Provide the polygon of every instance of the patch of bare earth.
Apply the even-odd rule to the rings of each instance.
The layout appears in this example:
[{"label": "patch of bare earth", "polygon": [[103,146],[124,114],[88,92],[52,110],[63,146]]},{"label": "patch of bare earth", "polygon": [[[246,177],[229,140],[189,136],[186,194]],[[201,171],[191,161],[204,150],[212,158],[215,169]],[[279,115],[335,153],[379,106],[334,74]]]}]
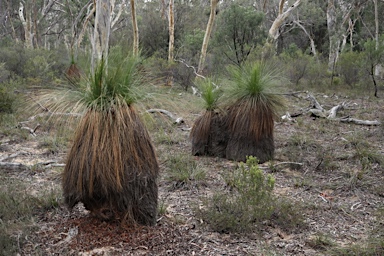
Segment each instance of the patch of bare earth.
[{"label": "patch of bare earth", "polygon": [[[190,154],[189,133],[186,128],[191,126],[196,115],[182,116],[186,121],[183,127],[177,126],[173,127],[171,136],[178,138],[167,142],[157,142],[156,146],[162,170],[159,186],[159,203],[164,209],[164,213],[160,215],[156,227],[123,227],[117,222],[107,222],[92,218],[86,210],[79,204],[71,213],[62,205],[55,209],[42,212],[36,215],[36,230],[20,247],[20,255],[233,255],[326,255],[326,250],[317,242],[319,237],[327,237],[333,244],[324,246],[348,246],[355,243],[364,242],[377,224],[375,212],[384,206],[384,172],[382,164],[369,159],[367,163],[358,151],[363,150],[383,156],[384,152],[383,144],[384,132],[383,126],[365,126],[312,117],[308,113],[304,113],[291,122],[277,122],[275,129],[276,160],[262,165],[263,170],[274,175],[276,179],[275,192],[279,197],[293,202],[304,218],[305,226],[289,230],[277,225],[267,224],[259,227],[257,232],[245,234],[225,234],[215,232],[194,214],[194,207],[201,205],[202,199],[226,188],[222,174],[233,170],[237,164],[223,159],[204,157],[193,158],[206,170],[206,178],[202,181],[194,181],[184,184],[176,184],[166,178],[165,158],[170,154]],[[37,132],[37,136],[21,143],[11,142],[3,138],[0,158],[19,152],[23,153],[9,160],[27,165],[50,162],[63,163],[64,154],[47,154],[37,146],[36,140],[45,134]],[[369,120],[384,120],[382,109],[384,101],[377,99],[361,99],[353,100],[337,97],[325,97],[317,95],[318,100],[327,110],[343,101],[347,101],[349,106],[337,115]],[[60,188],[60,167],[44,167],[24,170],[6,170],[9,174],[27,182],[31,191],[36,191],[47,186],[55,186]],[[303,98],[288,97],[290,113],[303,111],[310,103]]]}]

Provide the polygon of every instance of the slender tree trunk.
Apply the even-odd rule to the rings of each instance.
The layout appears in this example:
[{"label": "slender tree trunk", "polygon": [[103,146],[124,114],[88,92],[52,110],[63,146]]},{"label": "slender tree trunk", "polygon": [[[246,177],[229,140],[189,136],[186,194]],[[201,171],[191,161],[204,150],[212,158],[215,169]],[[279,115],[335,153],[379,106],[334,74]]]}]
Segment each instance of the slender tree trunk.
[{"label": "slender tree trunk", "polygon": [[328,0],[327,13],[327,25],[329,36],[329,54],[328,67],[328,71],[333,72],[335,66],[339,56],[340,45],[340,41],[339,37],[337,33],[337,15],[336,11],[335,2],[334,0]]},{"label": "slender tree trunk", "polygon": [[169,48],[168,57],[168,61],[171,62],[174,60],[174,25],[175,27],[174,20],[174,0],[170,0],[169,3],[169,17],[168,15],[169,21]]},{"label": "slender tree trunk", "polygon": [[134,0],[130,0],[131,8],[132,23],[133,31],[133,53],[136,57],[138,55],[139,49],[139,38],[137,21],[136,14],[135,2]]},{"label": "slender tree trunk", "polygon": [[[122,13],[125,8],[126,4],[126,0],[122,0],[120,4],[119,9],[117,13],[113,18],[111,22],[111,26],[112,32],[116,30],[113,30],[114,26],[116,25],[119,20],[119,17],[120,19]],[[115,4],[114,2],[116,1],[113,1],[112,6],[113,4],[112,8],[115,9]],[[135,12],[135,17],[136,15],[136,10]],[[137,25],[137,22],[136,23]]]},{"label": "slender tree trunk", "polygon": [[203,42],[200,56],[197,73],[199,74],[203,71],[205,62],[208,45],[212,29],[216,15],[216,8],[219,1],[220,0],[211,0],[211,4],[209,20],[208,21]]},{"label": "slender tree trunk", "polygon": [[109,0],[96,0],[96,10],[95,23],[92,46],[92,73],[93,73],[98,62],[101,60],[107,61],[109,44],[110,33],[111,17],[111,5]]},{"label": "slender tree trunk", "polygon": [[[375,21],[375,49],[378,50],[380,42],[379,41],[379,23],[378,6],[378,0],[373,0],[374,5]],[[374,75],[376,76],[380,76],[380,71],[382,70],[381,66],[382,67],[380,63],[379,64],[375,66],[375,70]],[[377,94],[377,89],[375,95],[376,96]]]},{"label": "slender tree trunk", "polygon": [[24,13],[24,5],[21,1],[19,4],[19,11],[18,9],[19,18],[22,24],[24,30],[25,40],[25,44],[26,48],[33,48],[33,42],[31,29],[30,22],[30,15],[28,14],[30,10],[26,10],[27,15],[26,16],[25,18]]},{"label": "slender tree trunk", "polygon": [[[83,10],[87,9],[87,14],[85,19],[84,20],[81,31],[75,34],[75,28],[73,31],[73,36],[77,36],[78,37],[74,39],[76,49],[80,48],[80,45],[83,39],[85,33],[89,31],[87,31],[88,26],[87,26],[89,22],[94,15],[96,11],[96,5],[91,3],[87,3],[87,5],[83,7],[82,11]],[[81,13],[79,13],[74,23],[74,26],[77,26],[77,21],[81,19]]]},{"label": "slender tree trunk", "polygon": [[314,40],[312,36],[300,22],[301,21],[294,21],[295,24],[301,28],[308,37],[310,41],[310,43],[311,51],[314,57],[317,57],[317,53],[316,46]]},{"label": "slender tree trunk", "polygon": [[10,5],[10,1],[6,1],[7,5],[6,10],[7,8],[6,13],[6,14],[8,17],[7,21],[8,19],[9,21],[12,33],[11,32],[12,36],[12,37],[15,41],[17,44],[19,41],[19,39],[16,34],[15,28],[13,24],[13,20],[10,16],[9,18],[12,9]]},{"label": "slender tree trunk", "polygon": [[39,39],[38,22],[38,13],[36,5],[36,0],[33,0],[32,10],[33,14],[33,21],[31,18],[31,26],[33,30],[33,41],[35,48],[39,48],[40,38]]}]

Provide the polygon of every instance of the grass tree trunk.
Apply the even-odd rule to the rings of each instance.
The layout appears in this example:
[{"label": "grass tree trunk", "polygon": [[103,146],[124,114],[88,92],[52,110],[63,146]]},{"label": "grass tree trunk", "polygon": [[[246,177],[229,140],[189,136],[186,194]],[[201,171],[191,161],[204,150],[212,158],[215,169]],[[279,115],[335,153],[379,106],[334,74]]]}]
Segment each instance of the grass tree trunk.
[{"label": "grass tree trunk", "polygon": [[216,8],[219,1],[220,0],[211,0],[210,14],[206,29],[205,34],[203,41],[200,57],[198,67],[197,73],[199,74],[203,71],[205,63],[208,46],[209,41],[212,29],[216,15]]},{"label": "grass tree trunk", "polygon": [[273,134],[274,126],[274,115],[272,110],[262,107],[262,103],[252,103],[240,100],[229,108],[228,113],[228,118],[229,138],[226,150],[226,158],[232,160],[245,162],[247,156],[253,156],[257,158],[260,164],[273,159],[275,147],[274,146],[274,138]]},{"label": "grass tree trunk", "polygon": [[89,110],[84,116],[76,133],[73,145],[69,153],[63,182],[64,186],[65,203],[72,209],[78,202],[83,202],[85,207],[95,216],[104,219],[119,219],[129,224],[155,225],[156,221],[158,192],[157,185],[157,178],[159,169],[154,149],[151,143],[149,135],[134,109],[128,106],[120,106],[118,112],[113,112],[94,110]]},{"label": "grass tree trunk", "polygon": [[219,157],[225,158],[226,154],[226,149],[228,141],[228,130],[226,126],[225,117],[222,113],[217,112],[213,110],[206,110],[203,115],[202,115],[195,121],[191,131],[190,136],[192,147],[192,155],[198,156],[203,155]]},{"label": "grass tree trunk", "polygon": [[136,57],[138,55],[139,49],[139,38],[137,21],[136,14],[135,1],[133,0],[130,1],[131,7],[132,24],[133,30],[133,53]]},{"label": "grass tree trunk", "polygon": [[281,97],[273,92],[282,83],[280,71],[275,67],[270,66],[260,62],[250,66],[246,66],[241,69],[236,69],[232,72],[235,85],[230,96],[235,101],[229,105],[227,112],[228,142],[226,149],[226,158],[238,161],[246,161],[247,156],[254,156],[262,163],[273,159],[274,155],[274,121],[278,116],[277,112],[283,105],[283,101]]}]

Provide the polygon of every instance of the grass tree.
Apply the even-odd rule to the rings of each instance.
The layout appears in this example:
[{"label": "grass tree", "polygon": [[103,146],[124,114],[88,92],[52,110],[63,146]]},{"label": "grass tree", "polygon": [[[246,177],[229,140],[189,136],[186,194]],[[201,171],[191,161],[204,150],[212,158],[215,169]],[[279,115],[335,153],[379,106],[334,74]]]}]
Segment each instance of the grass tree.
[{"label": "grass tree", "polygon": [[95,27],[92,39],[92,53],[91,76],[79,86],[75,86],[64,95],[68,96],[62,102],[78,101],[73,105],[85,108],[84,114],[77,129],[72,147],[69,152],[63,176],[63,188],[65,201],[69,208],[73,208],[78,202],[82,202],[91,213],[103,219],[121,219],[124,223],[133,224],[154,225],[156,220],[158,192],[157,181],[159,168],[154,149],[147,131],[133,105],[136,100],[135,88],[143,82],[142,76],[139,71],[139,61],[137,51],[123,60],[121,50],[113,54],[109,53],[109,42],[111,23],[111,2],[106,0],[97,0],[96,5]]},{"label": "grass tree", "polygon": [[116,56],[122,56],[121,50],[119,53],[109,54],[108,67],[103,60],[98,63],[92,75],[64,90],[55,90],[55,96],[47,94],[42,99],[54,100],[55,109],[50,105],[50,110],[62,111],[72,105],[71,111],[83,113],[75,134],[72,146],[68,154],[62,182],[65,202],[71,210],[80,201],[95,216],[105,219],[117,219],[127,224],[155,225],[156,221],[158,193],[157,181],[159,168],[154,148],[151,142],[150,137],[135,108],[134,104],[138,98],[138,88],[144,81],[139,66],[140,62],[137,56],[129,56],[122,60]]},{"label": "grass tree", "polygon": [[260,163],[273,159],[274,153],[274,121],[277,116],[278,109],[283,106],[283,100],[274,90],[281,84],[282,80],[277,69],[262,62],[258,62],[252,65],[245,65],[241,68],[233,68],[231,71],[234,84],[228,92],[228,96],[231,101],[227,111],[227,122],[229,137],[228,143],[226,149],[226,158],[238,161],[245,161],[247,156],[252,156],[257,157]]},{"label": "grass tree", "polygon": [[191,130],[190,137],[192,144],[192,155],[209,155],[223,157],[225,156],[225,151],[226,139],[223,118],[223,113],[216,112],[218,101],[221,95],[221,91],[215,87],[211,79],[207,79],[202,82],[200,88],[205,110],[203,114],[197,118]]}]

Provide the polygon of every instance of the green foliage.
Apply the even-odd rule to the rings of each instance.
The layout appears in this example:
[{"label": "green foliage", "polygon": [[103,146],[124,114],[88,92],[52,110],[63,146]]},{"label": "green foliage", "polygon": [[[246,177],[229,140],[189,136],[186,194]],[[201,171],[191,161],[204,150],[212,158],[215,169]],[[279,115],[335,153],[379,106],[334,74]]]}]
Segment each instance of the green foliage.
[{"label": "green foliage", "polygon": [[145,13],[146,21],[140,29],[140,47],[142,47],[145,56],[152,56],[156,54],[162,58],[166,59],[168,53],[167,49],[168,43],[168,38],[167,23],[162,20],[159,14],[154,12],[150,13],[146,9],[144,13]]},{"label": "green foliage", "polygon": [[214,50],[218,55],[226,57],[226,62],[235,63],[238,65],[242,65],[247,59],[251,52],[255,49],[258,44],[262,44],[264,39],[266,38],[266,33],[264,27],[261,25],[264,18],[264,14],[255,10],[253,7],[245,7],[238,4],[232,4],[228,9],[224,10],[222,14],[218,17],[217,26],[218,26],[212,45],[214,46]]},{"label": "green foliage", "polygon": [[2,83],[2,82],[7,80],[7,78],[8,80],[10,76],[10,72],[6,69],[5,64],[6,63],[0,63],[0,83]]},{"label": "green foliage", "polygon": [[[251,200],[251,204],[257,205],[267,211],[273,207],[267,202],[272,201],[272,192],[274,187],[275,181],[274,177],[269,174],[265,176],[263,172],[258,166],[258,161],[255,157],[249,156],[247,159],[246,163],[241,162],[236,172],[225,177],[226,183],[237,190],[240,195],[248,195],[252,198],[246,200]],[[243,200],[246,198],[242,198]],[[263,204],[265,204],[265,208]]]},{"label": "green foliage", "polygon": [[362,58],[362,54],[358,52],[356,52],[349,51],[341,54],[338,62],[337,65],[339,72],[339,74],[343,77],[344,81],[347,85],[351,87],[355,87],[359,82],[362,74],[361,73],[363,66]]},{"label": "green foliage", "polygon": [[289,48],[279,56],[283,61],[285,70],[290,82],[298,86],[300,81],[304,79],[304,78],[308,76],[309,68],[314,62],[314,57],[308,55],[299,50],[295,44],[291,44]]},{"label": "green foliage", "polygon": [[330,83],[327,76],[327,65],[325,62],[317,61],[314,60],[309,64],[306,79],[306,84],[302,88],[306,89],[310,88],[318,90],[326,90]]},{"label": "green foliage", "polygon": [[62,53],[60,50],[50,51],[42,49],[27,49],[18,44],[13,45],[15,46],[0,48],[0,63],[5,63],[6,70],[10,72],[10,77],[18,77],[31,79],[37,84],[43,82],[51,81],[55,78],[61,76],[69,64],[67,57],[63,57],[67,53]]},{"label": "green foliage", "polygon": [[374,96],[378,97],[377,96],[378,88],[378,84],[375,73],[376,67],[384,62],[384,44],[379,42],[384,42],[384,35],[382,35],[379,40],[379,41],[378,45],[373,39],[368,39],[364,44],[364,55],[365,65],[373,83],[374,89]]},{"label": "green foliage", "polygon": [[373,39],[368,39],[368,40],[364,42],[364,52],[366,64],[368,64],[369,69],[383,62],[384,58],[384,45],[380,42],[384,42],[384,35],[383,35],[379,38],[379,43],[377,46],[376,43]]},{"label": "green foliage", "polygon": [[235,101],[240,100],[249,100],[263,108],[272,110],[272,111],[276,116],[278,111],[284,106],[284,102],[281,96],[276,94],[278,87],[282,85],[284,81],[278,69],[272,65],[261,62],[257,62],[253,64],[246,64],[243,68],[231,67],[229,70],[232,76],[233,82],[233,86],[227,90],[227,97]]},{"label": "green foliage", "polygon": [[14,104],[16,97],[14,94],[6,84],[0,84],[0,114],[3,113],[12,113],[14,110]]},{"label": "green foliage", "polygon": [[82,79],[78,82],[74,82],[67,86],[61,86],[51,89],[44,90],[39,98],[40,104],[54,110],[61,112],[66,112],[70,111],[77,112],[82,112],[87,108],[107,111],[111,111],[118,106],[125,104],[130,105],[137,101],[142,96],[139,92],[139,88],[143,83],[143,75],[140,69],[141,59],[130,55],[126,56],[124,52],[119,48],[115,48],[109,53],[108,65],[104,59],[96,65],[94,73]]},{"label": "green foliage", "polygon": [[204,103],[204,108],[207,110],[213,110],[217,108],[217,105],[219,100],[221,96],[222,91],[214,85],[213,81],[210,79],[204,79],[199,86],[201,91],[201,98],[203,99]]},{"label": "green foliage", "polygon": [[191,65],[197,65],[198,63],[199,57],[201,50],[203,39],[204,39],[205,31],[201,29],[195,29],[191,32],[185,34],[180,47],[181,47],[180,52],[180,57],[187,60],[190,59],[192,60],[188,62]]},{"label": "green foliage", "polygon": [[259,224],[263,221],[271,218],[275,207],[275,200],[273,196],[273,191],[275,180],[271,175],[265,175],[262,170],[258,167],[257,159],[253,157],[248,157],[247,162],[239,164],[239,168],[232,173],[224,177],[229,187],[233,190],[231,194],[220,192],[216,192],[211,199],[203,201],[204,207],[198,211],[199,217],[209,224],[211,228],[218,232],[247,232],[255,229],[255,224]]},{"label": "green foliage", "polygon": [[133,56],[130,56],[122,60],[117,55],[113,56],[113,54],[109,59],[108,63],[108,67],[103,59],[97,66],[93,76],[90,78],[87,90],[85,92],[84,103],[90,107],[104,109],[108,109],[119,101],[122,101],[129,105],[135,102],[137,98],[134,91],[135,87],[141,84],[141,78],[138,72],[139,59]]}]

